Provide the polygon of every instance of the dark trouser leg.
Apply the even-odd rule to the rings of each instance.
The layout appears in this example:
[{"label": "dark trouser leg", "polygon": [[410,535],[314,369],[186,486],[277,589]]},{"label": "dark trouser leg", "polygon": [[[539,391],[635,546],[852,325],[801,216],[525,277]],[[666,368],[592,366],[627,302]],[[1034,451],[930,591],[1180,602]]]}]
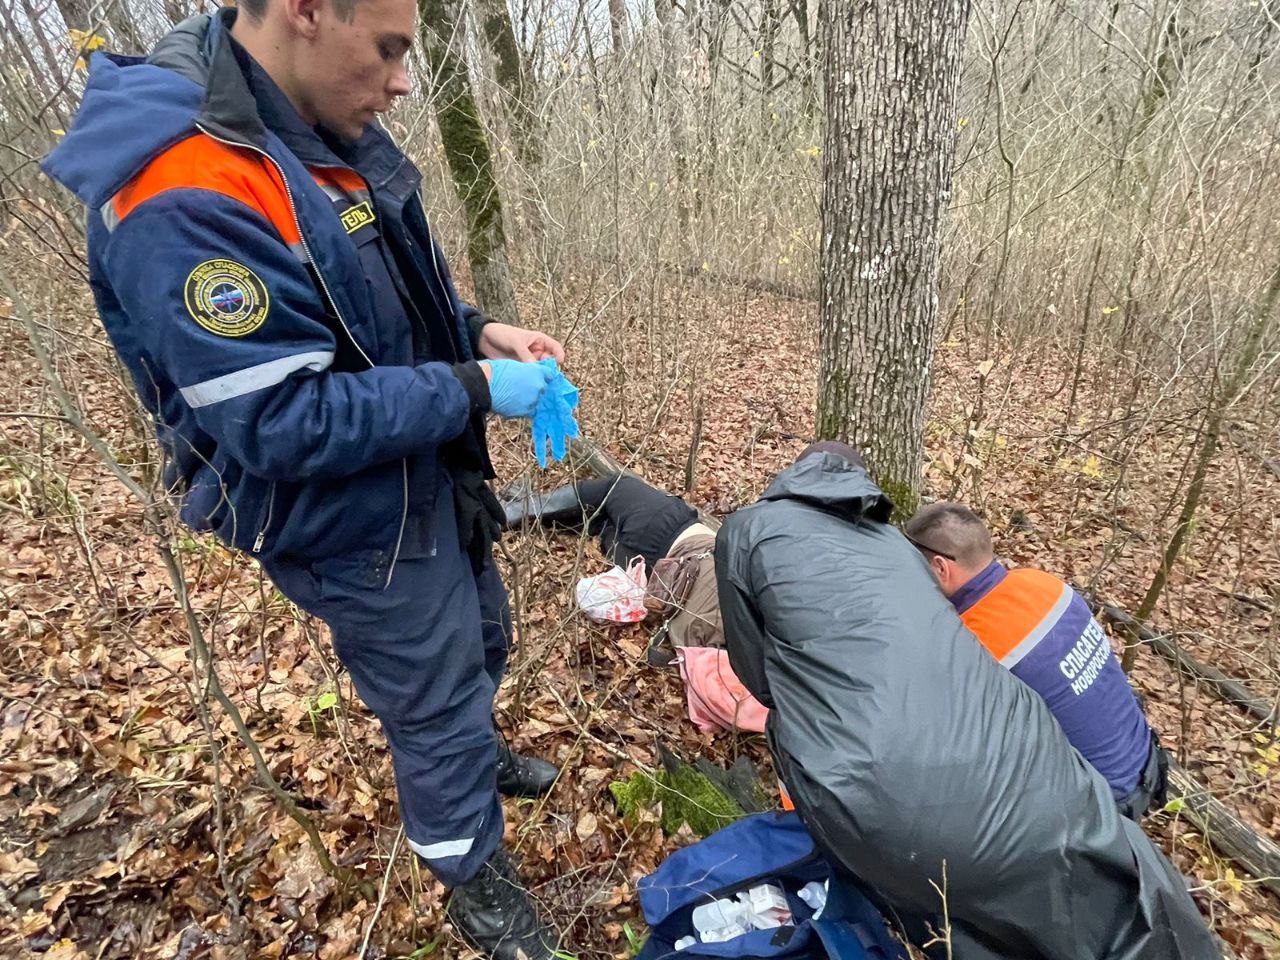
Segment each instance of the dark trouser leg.
[{"label": "dark trouser leg", "polygon": [[642,556],[650,568],[668,553],[677,535],[697,520],[697,512],[679,498],[666,494],[635,477],[622,475],[590,479],[543,494],[512,501],[505,505],[508,527],[513,526],[527,518],[546,523],[578,528],[586,521],[590,535],[600,537],[602,551],[620,566],[627,566],[634,557]]},{"label": "dark trouser leg", "polygon": [[[496,689],[500,684],[505,670],[512,633],[512,623],[507,594],[491,554],[476,580],[481,616],[486,671]],[[496,754],[496,783],[499,793],[509,796],[537,797],[549,791],[558,777],[558,768],[543,760],[513,753],[499,738]]]},{"label": "dark trouser leg", "polygon": [[491,552],[480,573],[475,579],[480,615],[485,668],[495,690],[499,686],[504,675],[512,636],[512,620],[507,593]]},{"label": "dark trouser leg", "polygon": [[600,537],[602,550],[620,566],[626,567],[635,556],[642,556],[650,569],[669,552],[678,534],[697,520],[697,512],[679,498],[665,493],[634,477],[624,476],[587,481],[579,485],[579,495],[583,502],[600,503],[600,508],[589,532]]},{"label": "dark trouser leg", "polygon": [[389,586],[383,557],[367,552],[304,565],[270,560],[263,565],[285,595],[330,625],[336,652],[347,668],[359,695],[380,719],[393,756],[402,818],[410,845],[442,881],[451,887],[470,878],[499,844],[503,830],[502,810],[495,789],[496,742],[491,718],[496,679],[505,664],[505,622],[496,605],[497,572],[482,577],[492,624],[483,624],[481,588],[458,544],[450,497],[441,496],[433,514],[408,530]]},{"label": "dark trouser leg", "polygon": [[1169,755],[1160,744],[1158,737],[1153,731],[1150,749],[1145,767],[1135,790],[1116,804],[1121,815],[1139,823],[1152,808],[1163,808],[1167,801]]},{"label": "dark trouser leg", "polygon": [[577,529],[596,518],[605,499],[617,478],[612,477],[584,481],[563,486],[545,493],[536,493],[526,490],[504,498],[503,505],[505,515],[504,528],[511,529],[528,520],[546,526],[560,526]]}]

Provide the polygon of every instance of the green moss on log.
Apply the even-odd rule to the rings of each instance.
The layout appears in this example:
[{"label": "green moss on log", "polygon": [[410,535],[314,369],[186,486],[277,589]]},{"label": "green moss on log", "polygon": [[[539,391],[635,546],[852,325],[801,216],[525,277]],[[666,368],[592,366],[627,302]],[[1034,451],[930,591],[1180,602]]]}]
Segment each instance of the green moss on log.
[{"label": "green moss on log", "polygon": [[697,836],[706,837],[745,816],[741,806],[690,765],[683,764],[673,773],[662,768],[652,775],[637,771],[628,780],[612,783],[609,788],[625,820],[633,822],[641,810],[661,805],[660,823],[663,831],[669,835],[676,833],[686,823]]}]

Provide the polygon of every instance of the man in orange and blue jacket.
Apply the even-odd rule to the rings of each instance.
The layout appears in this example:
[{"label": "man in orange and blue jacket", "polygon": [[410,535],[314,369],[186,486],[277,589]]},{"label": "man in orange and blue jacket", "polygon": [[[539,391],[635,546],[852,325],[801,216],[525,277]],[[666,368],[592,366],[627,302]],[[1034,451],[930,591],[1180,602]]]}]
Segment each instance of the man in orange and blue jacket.
[{"label": "man in orange and blue jacket", "polygon": [[490,551],[502,514],[486,482],[493,474],[485,444],[485,414],[530,418],[552,372],[539,359],[564,356],[560,344],[546,335],[491,322],[459,299],[419,198],[421,175],[375,120],[410,89],[405,60],[417,31],[415,0],[243,0],[238,6],[184,21],[145,58],[94,55],[77,123],[42,166],[87,205],[90,282],[104,326],[157,430],[183,521],[255,556],[286,597],[329,623],[336,649],[362,698],[379,717],[390,746],[408,844],[453,893],[449,916],[472,943],[499,960],[547,960],[556,938],[539,919],[502,846],[503,816],[498,794],[535,795],[552,788],[555,766],[511,753],[494,735],[492,702],[505,665],[511,627],[506,595]]},{"label": "man in orange and blue jacket", "polygon": [[922,555],[964,624],[995,659],[1042,697],[1072,745],[1107,780],[1121,813],[1137,821],[1154,805],[1164,805],[1168,758],[1150,727],[1106,636],[1085,602],[1068,584],[1045,572],[1028,568],[1008,569],[994,558],[990,535],[983,522],[964,505],[940,501],[922,508],[906,525],[905,532]]}]

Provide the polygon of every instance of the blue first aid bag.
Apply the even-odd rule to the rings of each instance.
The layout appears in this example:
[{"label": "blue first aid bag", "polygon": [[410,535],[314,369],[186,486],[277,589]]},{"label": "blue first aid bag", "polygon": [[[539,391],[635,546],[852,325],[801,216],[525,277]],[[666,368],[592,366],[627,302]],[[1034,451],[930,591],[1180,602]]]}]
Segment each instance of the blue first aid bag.
[{"label": "blue first aid bag", "polygon": [[[705,960],[712,957],[750,960],[907,960],[905,949],[888,934],[880,911],[858,890],[837,880],[796,813],[765,813],[746,817],[693,845],[675,852],[653,873],[638,883],[641,907],[652,933],[637,960]],[[718,899],[732,899],[736,893],[766,882],[784,889],[795,923],[776,928],[752,931],[722,943],[696,943],[677,952],[673,946],[681,937],[696,936],[691,920],[694,907]],[[807,882],[829,880],[828,902],[819,921],[812,920],[813,911],[797,894]]]}]

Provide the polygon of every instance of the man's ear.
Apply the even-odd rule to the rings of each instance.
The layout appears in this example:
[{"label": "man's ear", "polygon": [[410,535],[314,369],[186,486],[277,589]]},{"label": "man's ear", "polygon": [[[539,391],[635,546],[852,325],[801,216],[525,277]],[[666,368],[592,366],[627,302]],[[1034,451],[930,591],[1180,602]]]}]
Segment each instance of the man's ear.
[{"label": "man's ear", "polygon": [[300,35],[308,39],[314,39],[319,30],[319,13],[328,5],[328,0],[282,0],[287,21],[292,29]]},{"label": "man's ear", "polygon": [[947,559],[935,554],[930,556],[929,563],[935,576],[939,583],[945,586],[947,583]]}]

